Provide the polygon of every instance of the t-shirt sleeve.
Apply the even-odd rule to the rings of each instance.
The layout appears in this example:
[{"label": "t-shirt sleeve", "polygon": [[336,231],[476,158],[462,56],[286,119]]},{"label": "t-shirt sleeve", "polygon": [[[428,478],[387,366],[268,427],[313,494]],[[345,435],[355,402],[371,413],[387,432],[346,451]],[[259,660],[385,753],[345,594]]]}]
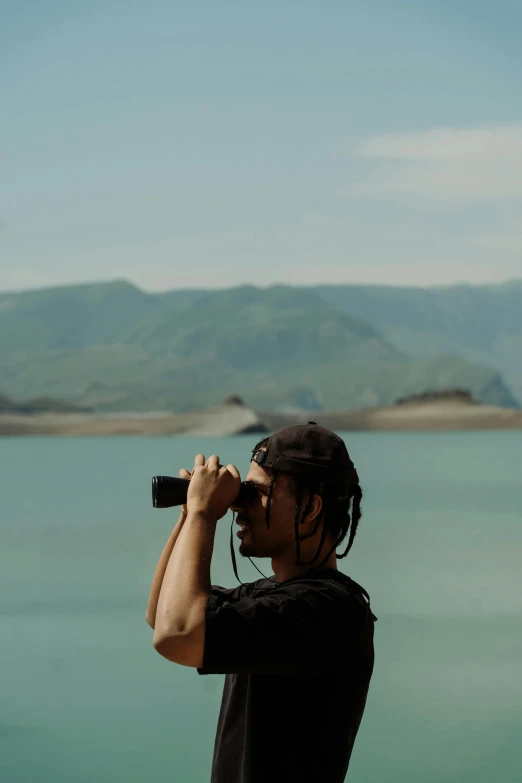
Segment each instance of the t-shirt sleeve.
[{"label": "t-shirt sleeve", "polygon": [[342,602],[339,597],[315,588],[300,588],[293,585],[260,597],[245,596],[233,603],[214,593],[207,599],[205,621],[205,642],[203,666],[197,669],[199,674],[219,674],[234,673],[311,674],[337,671],[346,648],[345,643],[351,635],[355,645],[357,636],[357,605],[351,607]]}]

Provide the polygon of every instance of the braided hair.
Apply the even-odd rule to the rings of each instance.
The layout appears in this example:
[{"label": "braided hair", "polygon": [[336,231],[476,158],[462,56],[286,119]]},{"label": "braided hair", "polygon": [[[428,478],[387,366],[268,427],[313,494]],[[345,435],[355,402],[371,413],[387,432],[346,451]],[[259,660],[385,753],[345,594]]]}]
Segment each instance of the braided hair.
[{"label": "braided hair", "polygon": [[[359,484],[353,484],[343,488],[338,484],[289,475],[296,498],[296,502],[294,518],[294,533],[296,545],[296,565],[311,565],[318,559],[327,537],[334,538],[334,543],[320,564],[313,568],[320,568],[327,561],[331,554],[342,542],[349,532],[348,544],[343,554],[336,556],[340,559],[346,557],[352,546],[360,519],[362,515],[360,505],[362,497],[362,490]],[[299,524],[303,523],[310,510],[314,494],[320,494],[323,501],[322,511],[318,518],[313,531],[307,534],[299,535]],[[304,562],[300,560],[300,541],[315,535],[322,520],[324,522],[319,547],[312,561]],[[272,472],[268,489],[265,516],[267,528],[269,528],[271,503],[276,472]],[[301,514],[303,497],[307,489],[309,493],[308,502]],[[257,445],[259,449],[269,442],[267,437]]]}]

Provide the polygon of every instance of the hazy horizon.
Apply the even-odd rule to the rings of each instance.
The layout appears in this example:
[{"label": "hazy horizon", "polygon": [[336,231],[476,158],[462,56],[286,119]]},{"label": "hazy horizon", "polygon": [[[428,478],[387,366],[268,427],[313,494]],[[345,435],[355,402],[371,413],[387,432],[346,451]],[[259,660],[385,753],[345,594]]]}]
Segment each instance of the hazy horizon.
[{"label": "hazy horizon", "polygon": [[468,281],[458,281],[446,284],[422,285],[395,284],[380,282],[369,282],[365,281],[357,282],[335,282],[321,281],[316,283],[302,284],[298,281],[290,282],[258,284],[246,281],[226,286],[183,286],[172,288],[148,289],[129,278],[118,277],[114,278],[86,280],[80,280],[68,283],[60,283],[20,289],[0,289],[0,295],[7,294],[20,294],[43,290],[47,290],[74,287],[109,284],[118,282],[132,285],[150,295],[166,293],[172,291],[213,291],[233,289],[251,285],[260,289],[264,289],[280,285],[285,285],[298,288],[313,288],[324,285],[333,286],[350,286],[399,288],[424,289],[445,289],[459,286],[479,288],[501,287],[507,285],[519,283],[522,285],[522,276],[488,283],[475,283]]}]

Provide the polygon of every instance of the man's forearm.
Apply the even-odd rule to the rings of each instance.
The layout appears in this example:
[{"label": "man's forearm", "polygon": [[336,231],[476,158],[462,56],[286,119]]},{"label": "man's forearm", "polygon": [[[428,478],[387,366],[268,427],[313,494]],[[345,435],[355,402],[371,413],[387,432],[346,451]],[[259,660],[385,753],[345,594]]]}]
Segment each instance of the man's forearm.
[{"label": "man's forearm", "polygon": [[159,639],[181,634],[188,634],[203,623],[205,618],[205,608],[208,597],[211,593],[210,569],[216,531],[217,521],[209,512],[192,512],[189,505],[188,517],[183,527],[178,544],[169,559],[158,602],[155,638]]},{"label": "man's forearm", "polygon": [[154,575],[149,596],[146,612],[146,621],[154,630],[158,601],[164,577],[169,560],[183,525],[186,519],[186,514],[182,512],[174,528],[167,541],[157,564]]}]

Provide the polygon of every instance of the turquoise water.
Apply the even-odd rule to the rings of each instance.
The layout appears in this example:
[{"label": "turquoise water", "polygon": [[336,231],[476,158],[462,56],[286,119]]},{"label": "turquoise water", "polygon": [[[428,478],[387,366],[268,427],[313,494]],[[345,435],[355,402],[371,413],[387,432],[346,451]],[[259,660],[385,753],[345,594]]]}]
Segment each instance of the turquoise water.
[{"label": "turquoise water", "polygon": [[[0,779],[6,783],[145,783],[168,780],[177,783],[206,783],[209,779],[214,739],[224,676],[199,677],[195,670],[164,661],[152,648],[152,631],[143,618],[155,564],[177,517],[177,511],[152,509],[150,477],[192,466],[195,453],[216,453],[246,474],[249,454],[259,435],[229,439],[177,438],[40,438],[0,439],[1,546],[0,557]],[[368,589],[377,618],[375,672],[347,778],[352,783],[517,783],[521,780],[522,692],[522,432],[472,432],[468,433],[351,433],[344,436],[362,478],[364,514],[351,552],[338,566]],[[231,587],[237,584],[229,559],[230,515],[219,525],[212,565],[212,582]],[[261,577],[249,561],[237,556],[239,575],[244,582]],[[255,560],[262,573],[271,574],[270,560]],[[302,741],[313,741],[313,729]]]}]

